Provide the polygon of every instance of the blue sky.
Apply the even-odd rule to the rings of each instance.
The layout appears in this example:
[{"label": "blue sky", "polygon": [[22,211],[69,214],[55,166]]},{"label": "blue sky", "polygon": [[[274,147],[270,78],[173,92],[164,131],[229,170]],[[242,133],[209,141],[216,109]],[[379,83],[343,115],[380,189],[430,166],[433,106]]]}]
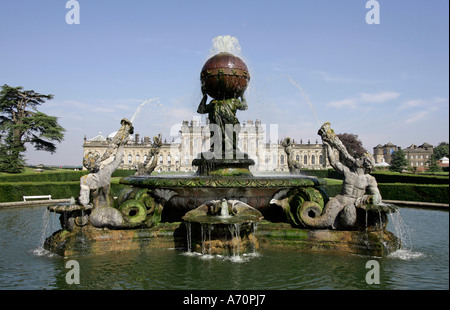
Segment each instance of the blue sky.
[{"label": "blue sky", "polygon": [[[230,35],[238,39],[241,47],[241,56],[249,67],[251,79],[247,92],[248,110],[237,112],[240,121],[260,119],[264,125],[277,124],[279,137],[292,137],[297,141],[320,140],[316,133],[323,122],[329,121],[336,133],[356,133],[371,153],[375,145],[391,142],[402,147],[427,142],[433,145],[449,140],[449,6],[448,0],[414,1],[398,0],[394,1],[380,0],[380,24],[367,24],[365,18],[368,11],[365,0],[255,1],[222,1],[80,0],[80,25],[67,25],[65,0],[2,1],[0,8],[0,85],[19,86],[56,97],[41,106],[42,112],[59,117],[60,124],[67,130],[66,136],[55,154],[35,151],[29,144],[26,158],[29,164],[81,165],[83,137],[91,138],[101,132],[105,136],[119,128],[121,117],[131,118],[142,101],[154,98],[152,102],[143,106],[133,125],[141,136],[153,136],[160,132],[168,142],[176,136],[176,125],[199,116],[196,111],[201,98],[199,75],[204,62],[209,58],[213,39],[220,35]],[[310,105],[301,92],[309,98]]]}]

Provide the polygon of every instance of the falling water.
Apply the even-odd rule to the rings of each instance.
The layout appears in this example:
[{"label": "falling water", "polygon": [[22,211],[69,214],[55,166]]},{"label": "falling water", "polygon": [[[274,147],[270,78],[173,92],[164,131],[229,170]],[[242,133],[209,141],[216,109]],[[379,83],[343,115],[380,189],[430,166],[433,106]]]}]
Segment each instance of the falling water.
[{"label": "falling water", "polygon": [[[253,252],[251,254],[252,256],[256,256],[258,255],[257,251],[257,247],[255,241],[255,240],[253,237],[252,242]],[[252,225],[253,232],[253,236],[255,237],[256,235],[258,224],[257,222],[253,222]]]},{"label": "falling water", "polygon": [[203,224],[202,222],[201,227],[201,237],[202,241],[201,242],[202,254],[205,255],[211,255],[211,232],[213,228],[213,225],[209,224]]},{"label": "falling water", "polygon": [[412,248],[412,241],[410,231],[406,224],[404,222],[401,216],[400,211],[398,211],[394,213],[389,213],[390,218],[390,222],[391,222],[394,228],[396,236],[400,239],[401,243],[401,249],[400,249],[390,254],[389,253],[389,257],[402,259],[403,260],[407,260],[419,258],[424,256],[424,254],[419,252],[414,252]]},{"label": "falling water", "polygon": [[232,261],[235,261],[242,260],[242,257],[240,255],[240,224],[238,223],[233,223],[235,224],[230,224],[229,227],[231,234],[231,238],[233,249],[233,254],[231,258]]},{"label": "falling water", "polygon": [[190,253],[192,252],[192,242],[191,238],[192,238],[191,224],[190,222],[186,222],[187,238],[187,252]]},{"label": "falling water", "polygon": [[47,235],[50,222],[50,210],[46,208],[42,218],[43,226],[40,237],[39,242],[38,248],[36,248],[32,253],[38,256],[42,256],[47,254],[47,252],[44,248],[44,243]]}]

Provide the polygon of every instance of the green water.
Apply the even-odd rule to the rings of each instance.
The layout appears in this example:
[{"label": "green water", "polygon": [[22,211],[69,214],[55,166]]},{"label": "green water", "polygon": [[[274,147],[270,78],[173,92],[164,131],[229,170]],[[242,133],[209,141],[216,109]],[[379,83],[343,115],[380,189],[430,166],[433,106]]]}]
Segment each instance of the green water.
[{"label": "green water", "polygon": [[[385,258],[352,255],[313,253],[308,253],[292,250],[260,250],[256,256],[242,257],[236,262],[227,258],[190,255],[176,249],[153,249],[146,252],[132,252],[99,256],[70,258],[79,262],[80,284],[67,284],[66,277],[71,268],[66,268],[66,264],[69,260],[44,251],[41,247],[43,239],[50,233],[59,229],[58,219],[51,214],[48,227],[44,229],[45,217],[45,207],[0,209],[0,289],[23,289],[27,290],[56,289],[106,289],[185,290],[241,290],[358,289],[449,289],[449,213],[445,211],[438,211],[408,208],[401,209],[401,218],[404,224],[399,233],[405,241],[405,248]],[[366,263],[373,259],[379,263],[379,284],[367,284],[366,275],[371,269],[366,267]],[[389,229],[395,233],[395,228],[390,224]]]}]

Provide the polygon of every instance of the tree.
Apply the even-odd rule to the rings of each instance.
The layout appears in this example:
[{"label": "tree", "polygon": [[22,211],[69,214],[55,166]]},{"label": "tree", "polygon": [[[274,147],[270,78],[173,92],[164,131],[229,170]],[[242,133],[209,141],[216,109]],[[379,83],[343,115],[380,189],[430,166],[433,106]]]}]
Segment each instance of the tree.
[{"label": "tree", "polygon": [[432,154],[427,162],[429,168],[427,169],[431,172],[443,171],[442,170],[442,169],[438,164],[439,159],[440,159],[445,156],[445,157],[449,157],[449,143],[447,142],[441,142],[438,146],[433,149],[433,154]]},{"label": "tree", "polygon": [[399,149],[391,154],[391,160],[389,170],[392,171],[400,172],[408,166],[408,160],[406,159],[406,155],[404,151],[403,150],[399,148]]},{"label": "tree", "polygon": [[356,158],[361,156],[368,151],[363,147],[362,142],[358,139],[358,135],[351,134],[347,133],[342,133],[344,134],[337,134],[338,137],[342,142],[346,148],[350,155]]},{"label": "tree", "polygon": [[0,146],[1,150],[0,159],[0,171],[6,172],[17,173],[22,171],[25,164],[23,154],[26,150],[25,143],[33,144],[36,150],[44,150],[53,153],[57,150],[54,142],[59,142],[63,141],[65,129],[58,124],[57,117],[50,116],[38,111],[36,108],[47,100],[53,99],[53,95],[46,95],[37,93],[33,90],[23,90],[23,87],[11,87],[5,84],[0,92]]},{"label": "tree", "polygon": [[437,161],[443,157],[449,157],[449,143],[447,142],[441,142],[440,144],[433,149],[433,159]]}]

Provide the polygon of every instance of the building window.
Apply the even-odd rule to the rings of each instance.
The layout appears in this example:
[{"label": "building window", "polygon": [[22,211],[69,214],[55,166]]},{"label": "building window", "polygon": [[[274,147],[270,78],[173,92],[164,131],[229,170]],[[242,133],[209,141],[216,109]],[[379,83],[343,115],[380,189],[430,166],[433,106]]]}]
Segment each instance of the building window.
[{"label": "building window", "polygon": [[311,160],[311,164],[314,165],[315,165],[315,155],[312,155]]},{"label": "building window", "polygon": [[306,165],[308,163],[307,159],[307,155],[304,155],[304,164]]},{"label": "building window", "polygon": [[159,157],[159,163],[162,164],[163,164],[163,157],[161,154]]},{"label": "building window", "polygon": [[300,162],[300,155],[296,155],[296,161],[299,162]]},{"label": "building window", "polygon": [[136,162],[140,162],[140,156],[138,153],[136,156]]},{"label": "building window", "polygon": [[323,155],[320,155],[319,158],[319,164],[323,164]]},{"label": "building window", "polygon": [[280,158],[280,164],[283,165],[284,165],[284,155],[281,155]]},{"label": "building window", "polygon": [[185,155],[185,164],[189,164],[189,159],[188,155]]},{"label": "building window", "polygon": [[132,162],[132,156],[130,153],[128,156],[128,163],[131,164]]},{"label": "building window", "polygon": [[167,158],[168,164],[169,166],[171,163],[171,157],[169,154]]}]

